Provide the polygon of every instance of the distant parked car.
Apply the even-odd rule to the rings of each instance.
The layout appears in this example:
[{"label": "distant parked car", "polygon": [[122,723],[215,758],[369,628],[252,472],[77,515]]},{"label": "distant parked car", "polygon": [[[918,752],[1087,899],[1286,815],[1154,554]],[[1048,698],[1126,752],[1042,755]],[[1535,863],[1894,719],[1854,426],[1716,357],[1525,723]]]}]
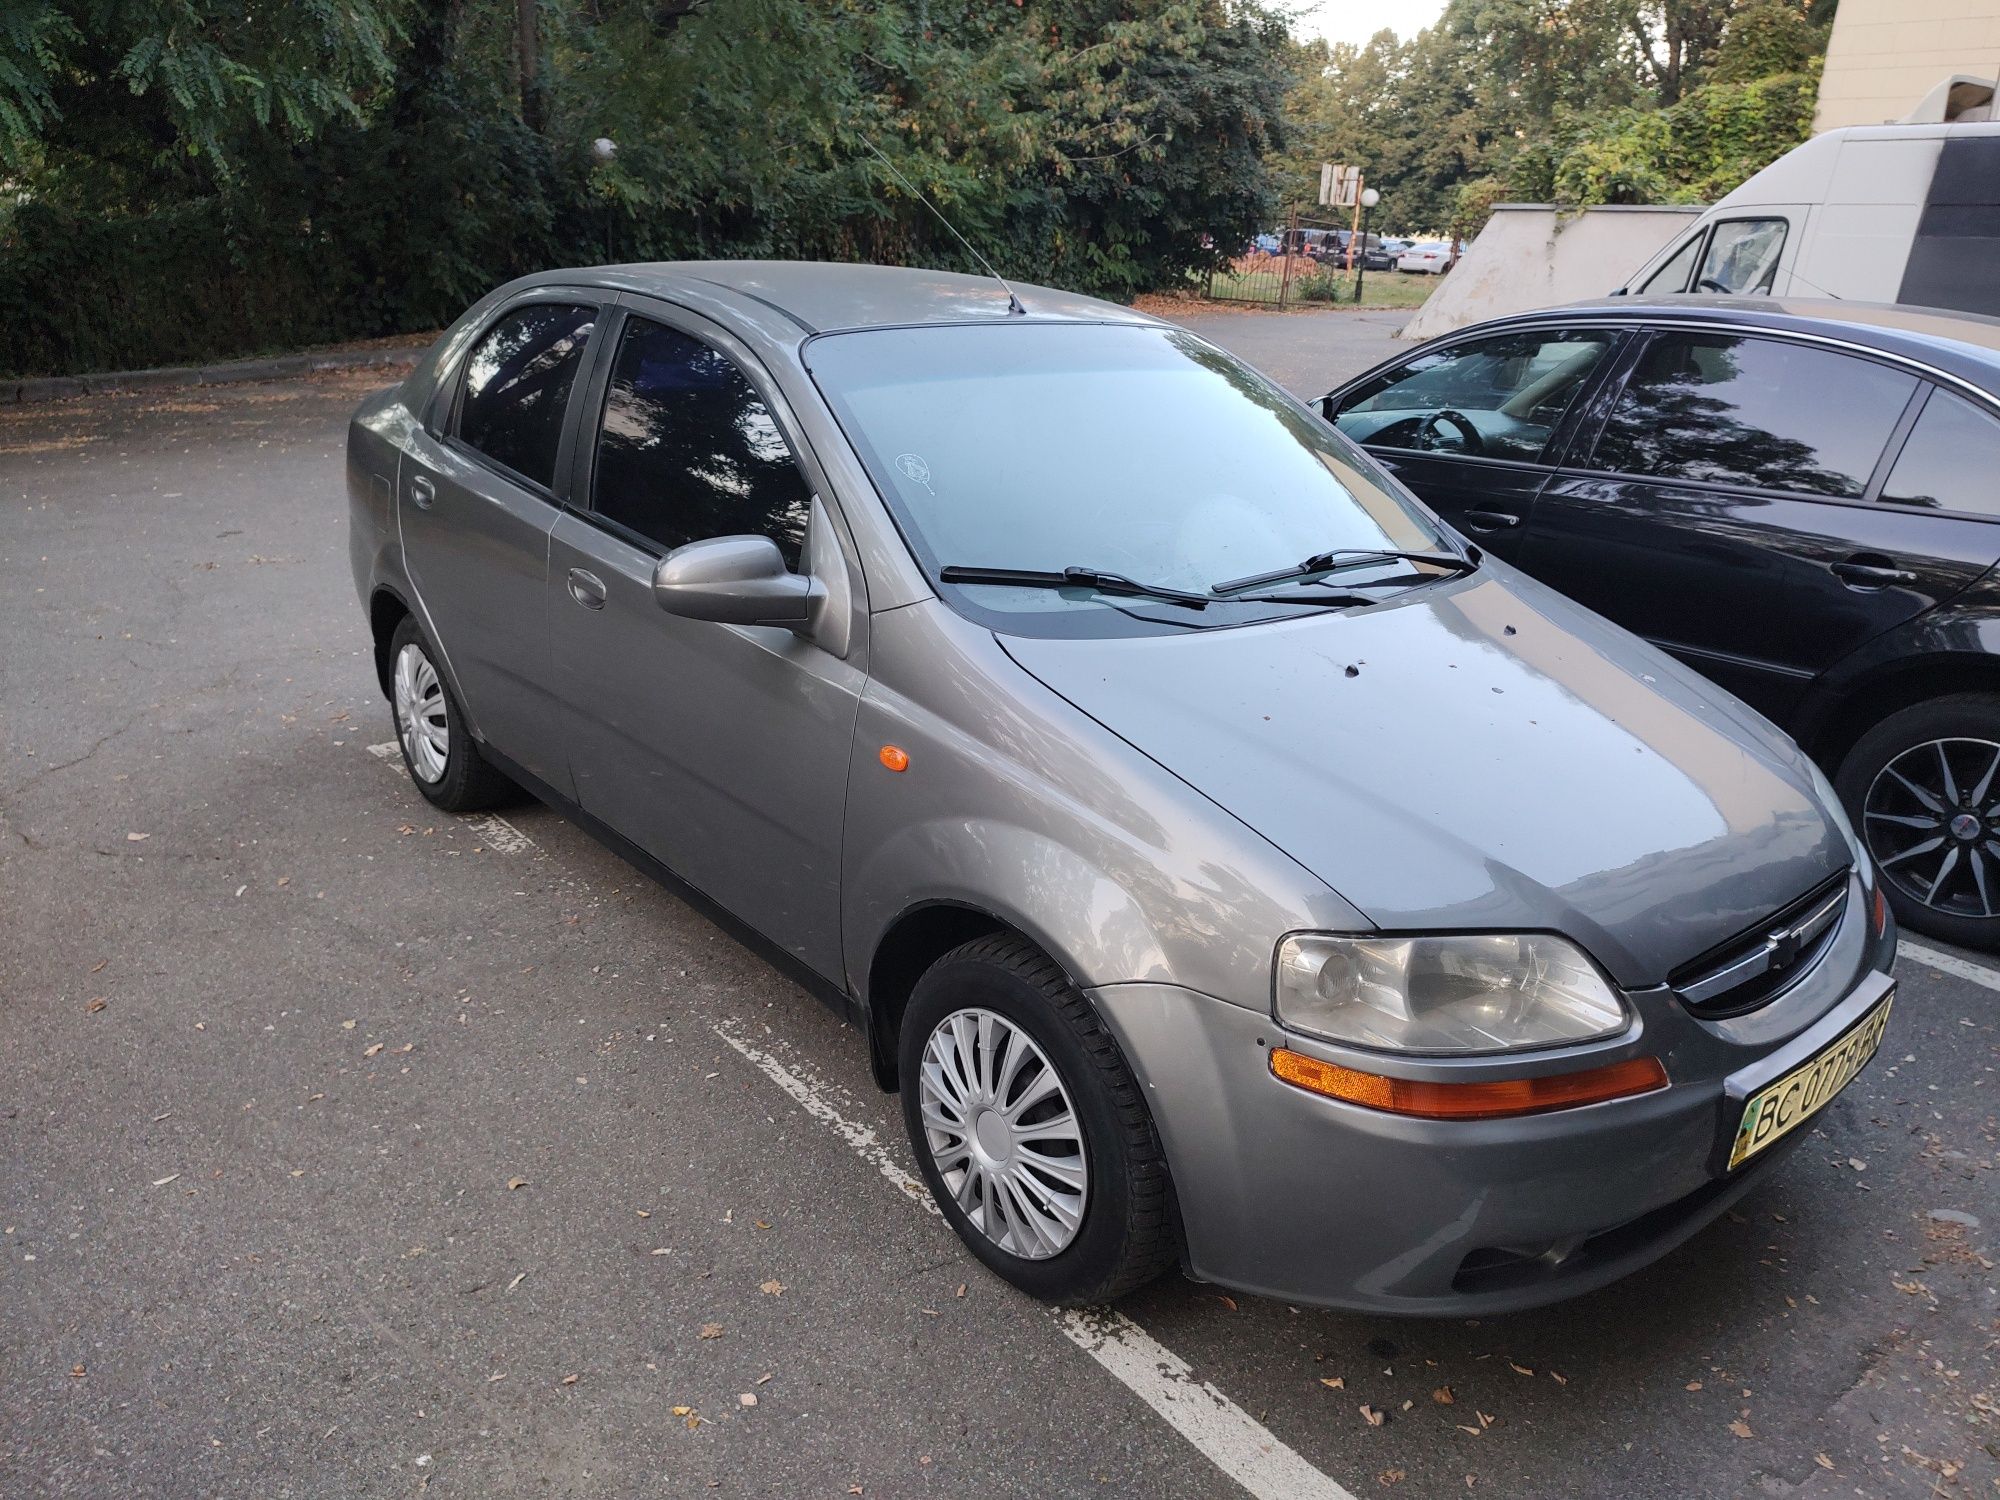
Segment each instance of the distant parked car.
[{"label": "distant parked car", "polygon": [[1396,257],[1395,269],[1407,272],[1442,275],[1451,268],[1451,247],[1449,243],[1432,241],[1411,245]]},{"label": "distant parked car", "polygon": [[1694,667],[1788,729],[1828,772],[1881,871],[1900,922],[1917,931],[1982,947],[2000,947],[2000,461],[2000,320],[1835,301],[1674,296],[1559,309],[1468,327],[1363,375],[1325,397],[1324,412],[1465,535]]}]

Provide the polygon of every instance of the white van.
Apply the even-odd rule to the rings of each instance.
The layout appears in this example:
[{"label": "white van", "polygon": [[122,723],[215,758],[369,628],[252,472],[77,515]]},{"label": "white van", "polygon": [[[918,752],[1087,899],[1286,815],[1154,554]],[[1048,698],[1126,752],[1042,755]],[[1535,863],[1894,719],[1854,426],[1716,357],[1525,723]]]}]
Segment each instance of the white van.
[{"label": "white van", "polygon": [[1676,237],[1620,289],[1628,293],[1714,292],[1836,298],[2000,314],[2000,122],[1959,118],[1956,122],[1849,127],[1829,131],[1798,146],[1708,209],[1691,229]]}]

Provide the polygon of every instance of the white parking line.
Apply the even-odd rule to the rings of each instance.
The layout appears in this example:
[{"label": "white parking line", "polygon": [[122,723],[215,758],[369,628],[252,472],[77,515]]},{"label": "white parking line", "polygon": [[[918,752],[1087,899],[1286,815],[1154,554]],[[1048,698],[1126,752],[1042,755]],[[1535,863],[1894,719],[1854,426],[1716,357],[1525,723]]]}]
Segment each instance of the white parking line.
[{"label": "white parking line", "polygon": [[[1197,1379],[1189,1365],[1115,1308],[1051,1309],[1050,1316],[1063,1333],[1158,1414],[1200,1453],[1257,1500],[1357,1500],[1353,1493],[1314,1467],[1211,1384]],[[903,1195],[936,1216],[941,1212],[924,1184],[874,1128],[845,1116],[830,1096],[837,1092],[802,1063],[782,1061],[744,1038],[735,1022],[724,1022],[712,1028],[720,1038],[778,1086],[812,1117],[831,1127],[863,1161],[873,1167]]]},{"label": "white parking line", "polygon": [[[490,813],[462,815],[458,820],[496,853],[507,855],[537,852],[539,848],[526,833],[501,816]],[[399,744],[395,740],[366,746],[367,751],[380,760],[400,766],[401,753]]]},{"label": "white parking line", "polygon": [[1918,941],[1906,937],[1899,939],[1899,956],[1903,957],[1996,991],[2000,991],[2000,970],[1945,952]]}]

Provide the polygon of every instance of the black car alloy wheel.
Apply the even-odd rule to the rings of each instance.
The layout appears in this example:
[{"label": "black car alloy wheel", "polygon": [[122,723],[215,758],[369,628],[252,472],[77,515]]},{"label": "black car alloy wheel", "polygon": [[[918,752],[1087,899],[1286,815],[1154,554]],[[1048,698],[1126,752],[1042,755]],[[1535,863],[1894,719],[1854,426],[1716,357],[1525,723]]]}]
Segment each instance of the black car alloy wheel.
[{"label": "black car alloy wheel", "polygon": [[1941,915],[1982,920],[2000,914],[2000,743],[1974,738],[1940,738],[1913,745],[1885,764],[1875,775],[1864,798],[1863,817],[1869,849],[1884,875],[1902,895]]}]

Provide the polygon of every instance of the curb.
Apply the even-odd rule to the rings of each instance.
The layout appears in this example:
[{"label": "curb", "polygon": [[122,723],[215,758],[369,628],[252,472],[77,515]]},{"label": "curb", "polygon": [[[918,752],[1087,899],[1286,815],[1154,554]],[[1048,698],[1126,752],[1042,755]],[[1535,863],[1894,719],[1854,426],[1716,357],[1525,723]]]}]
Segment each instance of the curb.
[{"label": "curb", "polygon": [[317,371],[395,365],[415,360],[431,346],[431,339],[407,344],[360,350],[292,354],[194,366],[168,367],[88,375],[0,380],[0,405],[50,402],[92,394],[264,381],[296,377]]}]

